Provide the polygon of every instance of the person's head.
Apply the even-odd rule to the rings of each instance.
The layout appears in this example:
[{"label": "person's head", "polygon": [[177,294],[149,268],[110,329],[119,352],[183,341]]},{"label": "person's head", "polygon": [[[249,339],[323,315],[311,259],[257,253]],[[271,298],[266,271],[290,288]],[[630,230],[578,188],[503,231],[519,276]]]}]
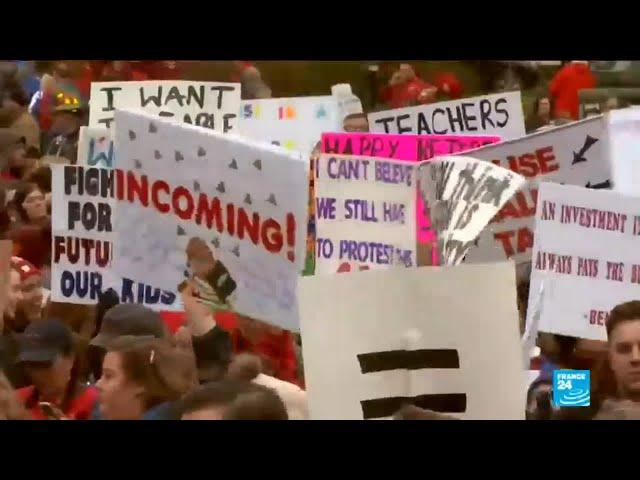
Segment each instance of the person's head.
[{"label": "person's head", "polygon": [[535,115],[541,118],[549,118],[551,114],[551,102],[549,96],[541,96],[536,99],[534,106],[534,111]]},{"label": "person's head", "polygon": [[0,371],[0,420],[25,420],[29,419],[28,413],[20,401],[11,384],[2,371]]},{"label": "person's head", "polygon": [[184,352],[172,346],[167,340],[151,339],[141,339],[137,337],[121,337],[109,344],[103,363],[102,375],[97,384],[100,397],[100,408],[103,418],[110,420],[133,420],[141,418],[144,413],[150,409],[166,402],[174,402],[197,385],[195,369],[191,358]]},{"label": "person's head", "polygon": [[611,312],[606,323],[608,341],[610,366],[616,380],[619,395],[640,401],[640,301],[631,301],[616,306]]},{"label": "person's head", "polygon": [[84,116],[86,105],[83,104],[79,93],[74,89],[68,88],[64,91],[59,91],[55,96],[55,107],[53,113],[53,117],[50,132],[57,135],[70,135],[78,132],[83,123]]},{"label": "person's head", "polygon": [[42,400],[58,400],[65,395],[71,378],[71,373],[75,357],[74,342],[71,330],[59,320],[53,319],[49,319],[31,323],[20,337],[20,351],[17,361],[23,365],[27,374],[38,392]]},{"label": "person's head", "polygon": [[343,123],[343,128],[345,132],[360,132],[365,133],[369,132],[369,126],[367,117],[365,113],[353,113],[355,114],[350,114],[345,117]]},{"label": "person's head", "polygon": [[25,325],[14,325],[20,331],[25,328],[27,323],[35,322],[42,319],[42,305],[43,301],[42,280],[41,272],[34,265],[20,257],[11,257],[11,270],[17,273],[20,279],[20,294],[17,301],[16,308],[16,320],[19,316],[21,321],[25,323]]},{"label": "person's head", "polygon": [[108,298],[104,300],[109,303],[109,307],[102,317],[101,323],[98,334],[91,340],[90,344],[103,349],[107,348],[109,344],[121,337],[132,337],[165,339],[169,337],[169,332],[159,313],[139,304],[116,304],[112,298]]},{"label": "person's head", "polygon": [[50,94],[54,94],[57,89],[57,84],[54,76],[47,74],[43,74],[41,81],[41,90],[45,93]]},{"label": "person's head", "polygon": [[45,192],[42,191],[36,183],[27,183],[16,190],[13,200],[15,208],[22,222],[28,224],[38,224],[44,220],[47,216],[47,208]]},{"label": "person's head", "polygon": [[248,382],[226,379],[221,381],[205,385],[184,396],[179,403],[178,411],[182,420],[287,420],[288,416],[285,405],[274,391],[266,387]]},{"label": "person's head", "polygon": [[16,86],[5,91],[2,97],[2,106],[1,104],[2,111],[10,120],[14,120],[24,112],[28,106],[29,100],[26,94],[22,88],[18,86]]},{"label": "person's head", "polygon": [[66,62],[57,62],[53,68],[53,77],[57,83],[63,83],[69,81],[71,77],[71,72],[69,66]]},{"label": "person's head", "polygon": [[26,154],[25,139],[17,132],[10,128],[0,128],[0,168],[6,169],[15,177],[20,179],[28,165],[28,161]]},{"label": "person's head", "polygon": [[[21,278],[20,273],[16,270],[10,267],[9,276],[9,281],[8,290],[3,319],[2,327],[4,327],[4,318],[14,319],[16,315],[16,310],[18,305],[22,300]],[[3,328],[0,328],[0,334],[2,334]]]},{"label": "person's head", "polygon": [[189,240],[186,248],[187,264],[190,269],[192,274],[199,278],[204,279],[209,271],[215,264],[215,258],[211,249],[207,245],[205,241],[198,237],[194,237]]}]

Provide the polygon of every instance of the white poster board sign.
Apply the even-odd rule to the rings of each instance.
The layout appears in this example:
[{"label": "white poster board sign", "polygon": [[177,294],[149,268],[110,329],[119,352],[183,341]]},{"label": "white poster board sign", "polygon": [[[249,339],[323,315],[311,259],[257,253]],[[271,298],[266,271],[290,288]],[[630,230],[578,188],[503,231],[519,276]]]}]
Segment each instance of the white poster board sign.
[{"label": "white poster board sign", "polygon": [[494,135],[506,140],[522,137],[525,133],[524,117],[520,91],[494,94],[417,106],[370,113],[368,117],[371,132],[403,134],[468,135]]},{"label": "white poster board sign", "polygon": [[114,143],[109,129],[101,127],[80,127],[78,145],[77,164],[92,167],[113,168],[115,160]]},{"label": "white poster board sign", "polygon": [[128,240],[117,242],[115,268],[120,275],[144,282],[155,282],[162,288],[173,290],[186,278],[195,276],[202,263],[214,262],[214,278],[208,281],[216,287],[220,306],[289,330],[298,330],[298,317],[295,287],[298,274],[304,268],[308,214],[308,189],[309,165],[297,152],[289,152],[279,147],[188,125],[167,121],[148,114],[118,110],[115,115],[116,147],[118,154],[118,180],[117,184],[118,214],[113,228]]},{"label": "white poster board sign", "polygon": [[343,275],[303,277],[299,282],[298,292],[306,383],[311,418],[348,420],[389,418],[406,402],[466,419],[524,419],[526,393],[523,387],[524,370],[518,327],[514,267],[512,261],[488,265],[465,265],[454,267],[380,270]]},{"label": "white poster board sign", "polygon": [[116,109],[127,109],[146,112],[179,122],[183,122],[212,129],[217,131],[238,133],[238,114],[240,107],[240,84],[234,83],[181,81],[167,80],[163,81],[97,82],[91,83],[89,127],[97,127],[110,128]]},{"label": "white poster board sign", "polygon": [[613,190],[628,195],[639,196],[638,187],[640,183],[640,158],[638,146],[638,140],[640,136],[640,107],[634,107],[610,111],[607,115],[609,138],[609,153],[612,164]]},{"label": "white poster board sign", "polygon": [[346,272],[373,268],[410,267],[416,265],[416,225],[415,218],[416,190],[415,171],[417,164],[378,158],[341,155],[321,155],[316,166],[315,198],[316,206],[316,274]]},{"label": "white poster board sign", "polygon": [[525,178],[505,168],[465,156],[435,157],[430,163],[421,163],[417,173],[420,195],[430,218],[431,224],[438,236],[438,251],[440,258],[440,265],[457,265],[463,260],[466,253],[490,220],[525,182]]},{"label": "white poster board sign", "polygon": [[518,173],[526,178],[527,182],[506,204],[481,234],[476,244],[468,253],[465,261],[472,263],[496,261],[512,258],[520,265],[530,262],[533,243],[533,230],[536,202],[540,180],[596,188],[606,188],[610,186],[611,170],[606,143],[606,126],[603,116],[598,116],[523,137],[518,139],[483,147],[464,154],[491,162]]},{"label": "white poster board sign", "polygon": [[638,256],[640,245],[640,198],[627,196],[612,191],[594,190],[543,182],[540,186],[536,219],[536,230],[532,260],[532,269],[528,315],[533,315],[534,292],[539,292],[543,283],[544,287],[539,325],[540,331],[595,340],[606,340],[605,322],[611,309],[622,302],[639,299],[640,295],[640,263]]},{"label": "white poster board sign", "polygon": [[320,140],[322,133],[340,130],[342,126],[342,120],[339,115],[338,102],[333,96],[317,96],[313,97],[301,97],[245,100],[241,102],[241,113],[239,131],[242,136],[258,141],[262,141],[282,146],[288,150],[296,150],[302,153],[305,158],[309,156],[315,146]]},{"label": "white poster board sign", "polygon": [[[115,247],[118,241],[118,236],[114,229],[114,221],[116,216],[117,202],[113,197],[115,190],[116,172],[112,169],[65,165],[52,165],[52,250],[51,289],[53,301],[77,304],[96,304],[101,293],[111,288],[117,293],[122,303],[140,303],[157,310],[177,310],[181,303],[174,289],[163,291],[151,283],[138,282],[131,278],[117,275],[112,266]],[[120,238],[128,238],[127,232]]]}]

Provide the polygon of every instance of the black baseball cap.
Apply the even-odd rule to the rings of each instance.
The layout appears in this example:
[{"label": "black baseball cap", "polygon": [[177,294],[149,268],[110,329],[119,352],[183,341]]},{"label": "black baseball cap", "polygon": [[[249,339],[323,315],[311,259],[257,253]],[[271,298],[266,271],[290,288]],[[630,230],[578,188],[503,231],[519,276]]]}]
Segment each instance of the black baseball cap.
[{"label": "black baseball cap", "polygon": [[73,336],[71,331],[65,324],[58,320],[54,319],[33,322],[28,325],[23,334],[18,337],[20,350],[19,354],[17,358],[17,362],[51,363],[55,360],[57,356],[68,353],[73,351],[74,345]]},{"label": "black baseball cap", "polygon": [[116,339],[123,336],[136,337],[146,337],[165,338],[165,328],[160,314],[140,304],[118,304],[108,310],[104,316],[100,330],[98,334],[89,344],[105,348]]}]

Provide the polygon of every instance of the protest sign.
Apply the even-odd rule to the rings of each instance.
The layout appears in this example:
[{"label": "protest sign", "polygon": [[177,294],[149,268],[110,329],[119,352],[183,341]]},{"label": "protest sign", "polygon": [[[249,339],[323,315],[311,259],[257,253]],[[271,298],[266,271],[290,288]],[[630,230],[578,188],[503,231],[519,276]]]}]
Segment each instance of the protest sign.
[{"label": "protest sign", "polygon": [[539,188],[533,254],[528,316],[533,316],[532,307],[535,302],[534,292],[539,292],[543,283],[544,289],[539,324],[540,331],[594,340],[607,340],[605,323],[611,309],[622,302],[639,299],[640,293],[640,264],[637,253],[640,247],[640,198],[609,191],[598,191],[572,186],[566,186],[543,182]]},{"label": "protest sign", "polygon": [[488,161],[509,169],[526,177],[527,182],[504,206],[478,238],[477,245],[470,249],[465,261],[472,263],[503,260],[512,257],[521,268],[531,261],[531,249],[533,245],[533,226],[538,187],[540,180],[599,188],[609,188],[611,175],[606,145],[606,127],[603,116],[599,116],[530,135],[514,140],[473,150],[465,155]]},{"label": "protest sign", "polygon": [[439,265],[457,265],[462,261],[466,253],[488,222],[525,182],[523,177],[504,168],[474,158],[449,156],[435,158],[429,163],[422,163],[418,169],[417,178],[421,197],[427,210],[422,214],[428,214],[438,239]]},{"label": "protest sign", "polygon": [[525,135],[524,119],[520,91],[501,93],[404,108],[370,113],[368,117],[371,131],[381,133],[405,134],[466,135],[494,135],[506,140],[517,138]]},{"label": "protest sign", "polygon": [[96,304],[100,294],[110,288],[114,289],[123,303],[141,303],[158,310],[174,310],[180,307],[180,301],[175,293],[176,289],[163,291],[147,283],[138,282],[129,277],[120,277],[112,268],[114,249],[119,237],[113,229],[117,203],[113,196],[115,185],[115,171],[110,169],[66,165],[52,165],[52,268],[51,275],[52,297],[54,301],[78,304]]},{"label": "protest sign", "polygon": [[524,369],[520,344],[513,263],[504,263],[359,272],[348,275],[301,277],[298,287],[305,376],[311,419],[368,419],[389,418],[406,403],[468,419],[524,419],[525,393],[523,386]]},{"label": "protest sign", "polygon": [[[409,161],[421,161],[430,159],[436,156],[446,155],[473,149],[500,141],[499,137],[483,136],[437,135],[404,135],[353,133],[322,133],[322,153],[332,153],[378,157]],[[416,216],[418,239],[421,243],[432,243],[435,239],[435,234],[431,231],[428,216],[421,214],[424,210],[422,200],[418,197]]]},{"label": "protest sign", "polygon": [[156,282],[160,288],[172,290],[186,278],[202,277],[210,270],[207,280],[214,290],[221,308],[232,308],[242,314],[292,330],[299,328],[295,287],[298,274],[304,268],[307,226],[309,162],[298,153],[286,151],[279,147],[188,125],[171,122],[143,113],[117,111],[115,115],[116,149],[118,156],[115,196],[118,200],[118,213],[114,227],[120,236],[114,262],[115,270],[122,276],[144,282]]},{"label": "protest sign", "polygon": [[110,128],[116,109],[128,109],[142,111],[170,119],[216,130],[222,132],[238,132],[238,114],[240,107],[240,84],[235,83],[178,81],[165,81],[96,82],[91,83],[89,126]]},{"label": "protest sign", "polygon": [[315,201],[316,229],[316,273],[331,273],[398,266],[416,266],[416,239],[415,208],[416,187],[415,178],[415,165],[409,163],[377,158],[333,155],[321,155],[316,165]]},{"label": "protest sign", "polygon": [[317,96],[315,97],[301,97],[249,100],[242,101],[239,131],[242,136],[252,139],[279,145],[289,150],[296,150],[300,152],[306,157],[312,152],[324,131],[334,131],[340,129],[343,121],[339,117],[337,100],[331,96]]},{"label": "protest sign", "polygon": [[608,113],[606,118],[608,123],[609,157],[612,163],[612,181],[614,190],[621,193],[631,195],[637,195],[640,182],[640,168],[638,164],[638,139],[640,135],[640,108],[634,107],[626,109],[614,110]]},{"label": "protest sign", "polygon": [[114,143],[109,129],[101,127],[80,127],[80,131],[78,145],[77,164],[93,167],[113,168],[115,159],[114,154]]}]

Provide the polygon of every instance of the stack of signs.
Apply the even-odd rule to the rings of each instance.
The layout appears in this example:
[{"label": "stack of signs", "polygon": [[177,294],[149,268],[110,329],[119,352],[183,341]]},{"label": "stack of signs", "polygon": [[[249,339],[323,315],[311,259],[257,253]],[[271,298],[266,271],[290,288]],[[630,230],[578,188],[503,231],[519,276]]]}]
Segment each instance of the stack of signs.
[{"label": "stack of signs", "polygon": [[114,150],[114,143],[109,129],[101,127],[81,127],[79,135],[78,146],[77,164],[92,167],[113,168],[115,159]]},{"label": "stack of signs", "polygon": [[485,147],[466,153],[472,157],[492,162],[524,176],[528,181],[503,208],[480,236],[476,247],[469,251],[466,261],[474,263],[478,262],[497,261],[512,257],[521,267],[531,262],[531,249],[533,245],[533,223],[539,180],[598,188],[609,188],[611,175],[606,143],[606,126],[603,117],[599,116],[531,135],[515,140]]},{"label": "stack of signs", "polygon": [[518,327],[514,265],[504,262],[493,264],[361,272],[345,275],[304,277],[299,281],[298,291],[306,384],[311,419],[388,419],[406,403],[468,419],[524,419],[525,391],[523,387],[523,367]]},{"label": "stack of signs", "polygon": [[421,198],[428,211],[422,213],[428,214],[438,238],[439,265],[458,265],[480,233],[491,219],[525,182],[524,177],[498,166],[469,157],[437,157],[429,163],[421,163],[417,175]]},{"label": "stack of signs", "polygon": [[[149,284],[136,282],[132,278],[118,276],[113,270],[114,248],[119,237],[113,227],[117,205],[114,195],[116,184],[116,171],[112,169],[66,165],[52,165],[52,230],[53,234],[52,277],[52,301],[80,304],[96,304],[100,294],[110,288],[114,289],[122,303],[142,303],[157,310],[173,310],[179,308],[180,302],[174,288],[163,291]],[[127,239],[127,233],[120,238]]]},{"label": "stack of signs", "polygon": [[316,176],[315,190],[316,198],[316,274],[332,273],[393,266],[416,266],[416,224],[413,220],[415,216],[415,164],[368,157],[321,155],[315,168]]},{"label": "stack of signs", "polygon": [[[322,153],[328,154],[355,155],[386,158],[408,161],[421,161],[428,160],[434,157],[462,152],[498,142],[500,137],[484,136],[438,135],[399,135],[355,133],[322,133]],[[418,238],[419,242],[431,244],[435,239],[434,233],[430,228],[428,216],[420,214],[424,209],[421,199],[418,199],[416,214]]]},{"label": "stack of signs", "polygon": [[124,108],[147,112],[180,122],[184,122],[220,131],[238,133],[238,114],[240,106],[240,84],[234,83],[179,81],[133,81],[131,82],[95,82],[91,84],[90,111],[89,126],[110,128],[114,117],[115,110]]},{"label": "stack of signs", "polygon": [[239,130],[242,136],[259,141],[263,141],[282,146],[288,150],[296,150],[302,153],[305,158],[309,156],[320,139],[322,132],[329,131],[335,131],[341,128],[342,120],[339,115],[338,102],[333,96],[319,96],[317,97],[302,97],[252,100],[242,101]]},{"label": "stack of signs", "polygon": [[532,316],[532,306],[536,301],[534,293],[544,286],[539,327],[540,331],[596,340],[607,340],[605,322],[612,308],[621,303],[640,298],[640,263],[638,256],[640,245],[640,198],[628,196],[609,191],[597,191],[571,186],[563,186],[545,182],[540,185],[538,200],[528,316]]},{"label": "stack of signs", "polygon": [[116,147],[118,154],[115,195],[118,201],[118,214],[114,227],[120,238],[116,250],[114,268],[122,276],[144,282],[156,282],[161,288],[173,290],[187,278],[200,277],[212,266],[212,274],[205,279],[213,287],[218,305],[289,330],[298,330],[298,316],[295,289],[298,274],[304,268],[307,219],[309,161],[299,154],[274,146],[187,125],[166,121],[150,115],[118,110],[115,115]]},{"label": "stack of signs", "polygon": [[525,136],[525,128],[520,91],[495,94],[419,106],[403,108],[372,113],[368,115],[369,123],[371,131],[380,133],[454,135],[491,135],[498,136],[504,140],[508,140]]},{"label": "stack of signs", "polygon": [[638,195],[638,185],[640,185],[640,169],[638,165],[638,139],[640,135],[640,108],[634,107],[625,109],[611,111],[607,114],[609,141],[609,153],[612,164],[612,175],[613,189],[618,192],[629,195]]}]

